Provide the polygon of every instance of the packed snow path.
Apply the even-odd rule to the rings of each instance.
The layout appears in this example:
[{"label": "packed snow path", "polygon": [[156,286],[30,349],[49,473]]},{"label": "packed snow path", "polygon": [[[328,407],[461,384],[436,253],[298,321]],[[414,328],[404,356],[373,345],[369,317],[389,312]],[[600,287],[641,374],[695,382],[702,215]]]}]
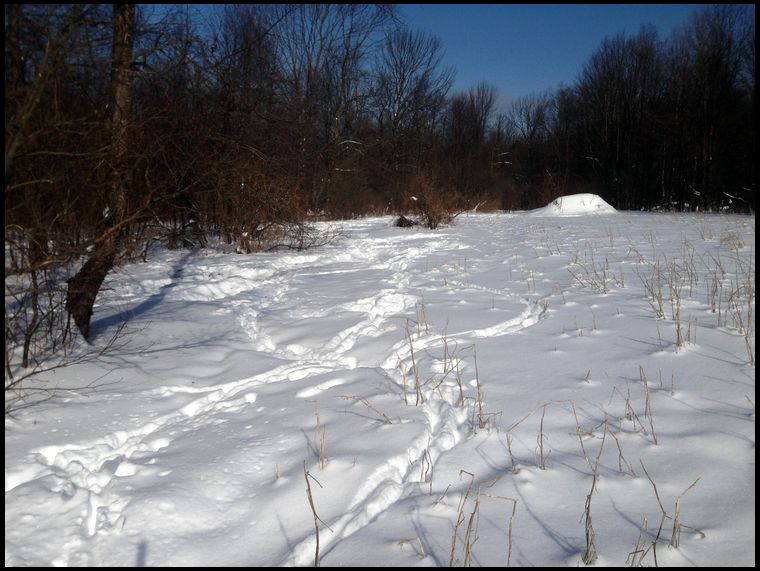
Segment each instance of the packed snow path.
[{"label": "packed snow path", "polygon": [[[61,369],[50,378],[62,388],[52,400],[21,411],[6,424],[6,565],[313,565],[317,541],[303,473],[308,469],[320,527],[320,557],[324,565],[462,563],[465,527],[457,528],[458,514],[473,512],[475,489],[467,496],[469,477],[492,499],[483,502],[475,563],[504,564],[507,556],[507,523],[514,501],[518,505],[511,564],[576,564],[586,547],[580,518],[591,481],[589,457],[602,463],[596,514],[599,562],[623,565],[637,538],[642,516],[659,522],[656,498],[639,462],[645,465],[669,503],[698,477],[703,488],[726,486],[722,498],[754,493],[746,462],[754,458],[754,369],[742,354],[742,337],[725,323],[709,324],[711,259],[729,234],[748,245],[754,243],[754,218],[699,218],[715,237],[700,239],[687,219],[646,216],[544,221],[519,215],[463,216],[455,226],[434,231],[393,229],[388,218],[347,222],[346,236],[335,245],[300,253],[224,255],[208,251],[159,253],[149,263],[126,266],[109,279],[92,327],[103,338],[128,315],[130,344],[97,363]],[[700,524],[686,518],[682,549],[660,548],[658,564],[707,564],[751,536],[748,512],[698,498],[696,489],[684,500]],[[684,299],[701,324],[697,343],[675,348],[671,324],[654,318],[645,277],[657,261],[695,253],[704,261],[699,294]],[[723,284],[740,283],[745,262],[754,268],[754,251],[735,247],[737,262]],[[649,377],[658,416],[645,415],[641,374]],[[696,246],[683,250],[690,230]],[[736,518],[727,528],[720,514]],[[96,390],[79,390],[94,381]]]}]

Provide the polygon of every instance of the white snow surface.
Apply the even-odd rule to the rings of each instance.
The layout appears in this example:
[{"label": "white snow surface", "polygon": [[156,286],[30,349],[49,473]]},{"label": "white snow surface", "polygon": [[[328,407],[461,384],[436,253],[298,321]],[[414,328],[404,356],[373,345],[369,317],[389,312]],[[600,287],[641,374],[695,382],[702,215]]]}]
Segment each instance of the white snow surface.
[{"label": "white snow surface", "polygon": [[579,193],[581,194],[568,195],[557,198],[544,207],[529,211],[530,216],[581,216],[595,214],[612,214],[618,211],[596,194],[586,193]]},{"label": "white snow surface", "polygon": [[318,516],[321,565],[434,566],[458,565],[577,566],[587,551],[586,523],[593,529],[597,566],[619,566],[638,556],[645,566],[753,566],[755,562],[755,465],[754,266],[755,223],[752,216],[619,213],[614,217],[535,218],[528,213],[462,214],[453,226],[436,230],[394,228],[390,217],[346,221],[338,243],[310,251],[239,255],[213,251],[156,251],[147,262],[126,265],[108,277],[94,313],[95,349],[127,318],[125,341],[97,361],[57,369],[44,378],[52,397],[5,417],[5,566],[313,566],[317,537],[306,481]]}]

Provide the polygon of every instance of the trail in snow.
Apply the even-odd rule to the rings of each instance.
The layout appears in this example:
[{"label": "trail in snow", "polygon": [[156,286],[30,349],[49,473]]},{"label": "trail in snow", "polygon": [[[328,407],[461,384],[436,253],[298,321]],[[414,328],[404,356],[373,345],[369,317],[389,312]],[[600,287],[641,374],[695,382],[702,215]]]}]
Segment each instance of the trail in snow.
[{"label": "trail in snow", "polygon": [[[272,268],[248,268],[225,264],[194,264],[174,273],[175,280],[154,281],[145,287],[161,285],[167,298],[200,303],[225,300],[255,349],[286,362],[253,376],[217,383],[210,387],[166,386],[145,390],[145,397],[181,400],[181,405],[130,429],[111,432],[93,440],[41,447],[30,452],[30,461],[23,470],[6,473],[6,493],[35,480],[56,479],[55,489],[67,494],[86,494],[86,511],[80,520],[84,537],[123,526],[129,499],[116,492],[113,482],[139,474],[165,474],[142,461],[155,462],[179,434],[212,422],[221,413],[238,413],[257,402],[257,387],[326,376],[360,368],[379,369],[400,388],[408,383],[413,358],[407,339],[407,327],[418,316],[413,313],[425,292],[414,284],[425,279],[425,269],[418,263],[430,255],[447,256],[458,250],[458,244],[442,233],[434,237],[426,234],[355,240],[348,254],[317,253],[272,259]],[[328,523],[334,532],[322,547],[329,552],[330,544],[355,533],[390,507],[401,496],[405,485],[414,480],[421,460],[434,464],[439,456],[457,444],[467,432],[468,411],[452,395],[448,402],[441,391],[426,389],[420,409],[428,426],[401,453],[380,460],[339,516]],[[525,311],[491,327],[458,332],[450,338],[463,341],[512,333],[536,323],[542,315],[536,303],[525,302]],[[313,552],[314,537],[308,533],[281,563],[307,564]],[[296,397],[309,400],[344,382],[333,378],[297,392]],[[415,353],[442,345],[439,334],[414,335]],[[352,351],[361,341],[369,342],[383,335],[396,340],[392,345],[371,345],[372,351]],[[283,335],[301,326],[307,332],[324,332],[322,339],[301,335],[296,343]],[[354,283],[351,277],[374,280],[377,293],[369,297],[357,297],[355,292],[366,293],[366,283]],[[334,279],[321,284],[321,277],[345,276],[345,287],[336,288]]]},{"label": "trail in snow", "polygon": [[[290,360],[305,369],[317,362],[334,370],[381,367],[400,387],[406,384],[413,358],[405,336],[382,355],[373,357],[372,361],[350,355],[351,350],[362,337],[375,337],[389,329],[404,333],[409,321],[408,313],[420,302],[420,289],[412,286],[421,271],[418,262],[431,254],[441,255],[454,249],[446,237],[405,236],[407,242],[421,242],[420,246],[399,250],[397,240],[362,241],[353,247],[355,252],[362,252],[367,258],[349,259],[350,268],[332,268],[317,257],[310,265],[320,268],[319,275],[352,273],[367,275],[383,272],[382,283],[395,286],[380,291],[372,297],[343,302],[345,292],[323,294],[320,298],[321,311],[307,314],[309,320],[325,321],[337,311],[363,315],[356,323],[338,332],[318,348],[274,342],[260,316],[265,313],[279,317],[287,314],[292,302],[285,293],[306,272],[301,267],[278,273],[277,280],[265,284],[268,291],[266,308],[252,303],[239,304],[241,323],[257,348]],[[367,479],[341,517],[326,523],[332,532],[322,543],[322,552],[329,552],[331,544],[353,534],[384,512],[400,498],[407,483],[414,480],[423,455],[431,464],[430,471],[439,456],[457,444],[467,431],[468,410],[446,400],[440,391],[426,390],[421,408],[427,420],[427,429],[403,453],[385,460]],[[465,340],[513,333],[535,324],[543,314],[537,303],[524,302],[528,306],[520,315],[488,328],[456,333],[451,339]],[[308,564],[314,553],[315,538],[309,535],[281,563]],[[441,335],[429,334],[416,337],[414,351],[420,351],[442,345]],[[314,397],[322,390],[341,384],[338,380],[303,391],[299,396]],[[322,327],[311,322],[309,329],[319,331]],[[305,310],[300,305],[296,314],[302,317]],[[404,316],[407,322],[400,324]]]},{"label": "trail in snow", "polygon": [[[578,227],[503,216],[485,216],[454,231],[400,231],[379,220],[356,221],[346,242],[311,252],[228,257],[208,252],[176,255],[114,275],[99,317],[103,326],[130,312],[145,348],[78,372],[92,379],[111,366],[120,375],[113,389],[40,406],[40,425],[6,424],[6,500],[6,565],[215,564],[208,556],[223,547],[224,564],[313,565],[315,534],[303,487],[303,465],[322,482],[313,490],[323,529],[320,539],[322,557],[332,564],[357,563],[365,549],[396,562],[415,563],[412,539],[424,564],[446,564],[457,502],[467,488],[461,469],[477,473],[478,483],[511,474],[503,437],[477,432],[477,398],[484,381],[489,407],[505,427],[528,418],[512,435],[518,469],[494,494],[518,497],[522,507],[520,561],[525,564],[545,561],[575,563],[582,530],[574,534],[587,486],[584,461],[577,449],[577,425],[567,406],[552,404],[545,423],[555,471],[535,469],[536,412],[546,401],[577,402],[590,451],[599,442],[598,428],[627,389],[634,407],[643,400],[637,388],[639,366],[660,383],[652,388],[659,432],[671,449],[653,447],[650,439],[620,422],[619,442],[631,460],[647,459],[663,493],[673,497],[703,472],[709,455],[685,455],[671,438],[684,427],[710,451],[722,433],[716,423],[725,418],[747,420],[734,395],[754,394],[754,381],[742,381],[744,362],[735,349],[722,350],[725,326],[711,327],[700,313],[700,344],[688,357],[699,362],[698,371],[672,372],[679,389],[669,396],[661,379],[683,364],[690,348],[675,356],[667,324],[654,324],[646,297],[630,266],[641,268],[628,243],[597,216],[596,245]],[[600,489],[619,492],[595,501],[597,521],[640,518],[642,497],[652,500],[646,486],[620,481],[615,458],[606,458]],[[574,285],[566,268],[583,263],[583,244],[588,249],[603,244],[618,278],[627,272],[628,290],[611,282],[605,295]],[[503,531],[503,512],[484,516],[483,534],[492,544]],[[563,538],[533,551],[530,537],[545,537],[547,512],[559,519],[548,535]],[[667,465],[675,457],[691,480],[669,484]],[[734,459],[746,457],[742,439],[731,439],[718,447]],[[700,391],[718,378],[732,396],[703,397]],[[328,463],[320,471],[317,423],[326,431]],[[728,284],[740,277],[738,250],[735,268],[724,255]],[[727,461],[725,473],[710,463],[722,482],[735,477],[736,467]],[[625,218],[646,236],[650,218]],[[694,425],[688,411],[705,411],[704,419]],[[627,536],[614,550],[628,554]],[[708,313],[704,302],[683,306]],[[670,245],[679,229],[668,228]],[[655,250],[654,229],[647,244]],[[741,423],[729,430],[741,434]]]}]

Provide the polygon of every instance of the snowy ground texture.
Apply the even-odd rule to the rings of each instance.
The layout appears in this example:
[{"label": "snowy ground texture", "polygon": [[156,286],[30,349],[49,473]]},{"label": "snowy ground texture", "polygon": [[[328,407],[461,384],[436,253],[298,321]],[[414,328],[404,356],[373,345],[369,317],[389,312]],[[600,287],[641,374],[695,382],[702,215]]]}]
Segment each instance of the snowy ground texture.
[{"label": "snowy ground texture", "polygon": [[314,565],[317,536],[307,483],[317,518],[321,565],[443,566],[453,565],[576,566],[596,554],[595,565],[752,566],[755,562],[754,216],[616,213],[593,203],[589,210],[552,208],[531,212],[460,215],[452,226],[434,231],[393,228],[391,217],[347,221],[338,243],[311,251],[240,255],[208,251],[158,251],[145,263],[125,266],[109,277],[94,316],[95,344],[102,343],[127,316],[128,344],[96,362],[58,369],[47,381],[59,389],[52,398],[6,418],[5,565],[191,566]]}]

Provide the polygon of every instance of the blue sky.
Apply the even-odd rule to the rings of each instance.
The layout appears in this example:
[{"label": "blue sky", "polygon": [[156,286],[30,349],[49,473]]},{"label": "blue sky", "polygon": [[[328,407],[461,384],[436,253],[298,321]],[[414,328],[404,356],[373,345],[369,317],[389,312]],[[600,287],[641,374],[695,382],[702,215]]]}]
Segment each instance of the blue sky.
[{"label": "blue sky", "polygon": [[[419,29],[439,37],[445,50],[444,65],[455,67],[456,77],[452,92],[464,91],[483,80],[496,87],[499,93],[498,107],[503,107],[513,98],[554,89],[561,84],[570,85],[576,80],[583,66],[605,38],[621,32],[636,34],[645,23],[655,25],[662,39],[668,38],[674,29],[688,22],[692,14],[705,4],[411,4],[397,4],[402,20],[414,29]],[[220,9],[220,5],[196,4],[197,13],[203,18]],[[161,15],[168,5],[144,5],[149,13]]]},{"label": "blue sky", "polygon": [[468,89],[483,80],[498,88],[501,106],[513,98],[554,89],[561,84],[571,85],[578,76],[583,66],[605,38],[621,32],[636,34],[644,24],[652,24],[657,28],[661,39],[668,38],[673,30],[689,21],[692,13],[700,8],[700,4],[568,4],[546,5],[508,4],[404,4],[399,6],[403,19],[414,29],[419,29],[440,37],[446,54],[443,63],[457,69],[453,92]]}]

